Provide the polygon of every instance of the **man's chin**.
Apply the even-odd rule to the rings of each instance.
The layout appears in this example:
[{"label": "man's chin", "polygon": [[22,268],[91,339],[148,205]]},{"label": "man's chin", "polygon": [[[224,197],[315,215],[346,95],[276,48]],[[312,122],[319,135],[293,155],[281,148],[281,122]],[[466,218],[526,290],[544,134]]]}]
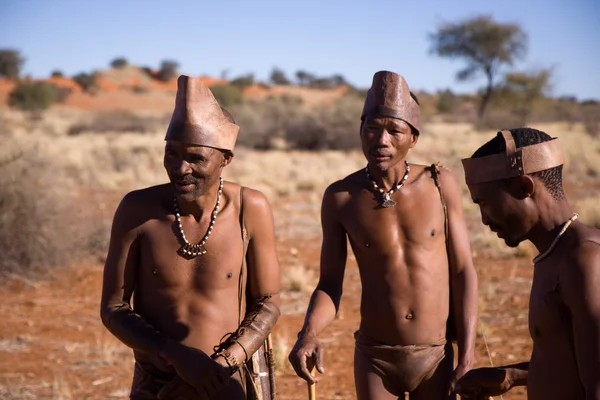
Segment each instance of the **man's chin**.
[{"label": "man's chin", "polygon": [[512,239],[504,239],[505,243],[508,247],[514,248],[518,247],[521,241],[522,240]]}]

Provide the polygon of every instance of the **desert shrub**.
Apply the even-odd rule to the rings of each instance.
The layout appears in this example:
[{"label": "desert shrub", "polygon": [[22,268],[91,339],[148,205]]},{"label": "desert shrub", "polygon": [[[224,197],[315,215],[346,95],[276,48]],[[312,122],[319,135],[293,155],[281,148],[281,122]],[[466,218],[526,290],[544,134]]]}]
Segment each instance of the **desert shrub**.
[{"label": "desert shrub", "polygon": [[482,118],[476,123],[476,127],[478,130],[485,131],[490,129],[495,130],[508,129],[521,126],[521,118],[510,111],[510,110],[492,105],[491,104]]},{"label": "desert shrub", "polygon": [[54,101],[57,103],[64,103],[72,93],[72,89],[68,87],[65,87],[51,84],[52,89],[54,92]]},{"label": "desert shrub", "polygon": [[437,105],[437,112],[444,114],[452,113],[456,107],[456,97],[452,91],[447,89],[438,94]]},{"label": "desert shrub", "polygon": [[25,111],[41,111],[50,107],[57,97],[56,87],[46,82],[22,82],[17,85],[9,95],[9,106]]},{"label": "desert shrub", "polygon": [[54,70],[53,72],[52,70],[51,77],[63,77],[64,75],[62,71],[58,70]]},{"label": "desert shrub", "polygon": [[280,97],[270,97],[262,101],[247,101],[236,105],[230,109],[240,128],[240,132],[238,138],[238,144],[241,146],[258,149],[269,149],[277,146],[277,141],[285,140],[285,133],[289,125],[298,119],[302,112],[302,102],[300,98],[289,96],[282,96]]},{"label": "desert shrub", "polygon": [[73,79],[82,89],[85,92],[91,93],[98,89],[98,85],[96,81],[97,74],[90,74],[82,72],[74,76]]},{"label": "desert shrub", "polygon": [[360,125],[360,117],[364,101],[356,96],[341,96],[332,106],[322,106],[304,114],[290,125],[286,131],[286,140],[290,148],[310,150],[343,149],[355,149],[360,147],[359,133]]},{"label": "desert shrub", "polygon": [[179,67],[179,63],[175,61],[169,60],[163,60],[160,68],[156,75],[156,79],[167,82],[171,80],[177,76]]},{"label": "desert shrub", "polygon": [[270,78],[270,80],[273,84],[278,85],[289,85],[292,83],[291,82],[287,77],[284,71],[276,67],[271,71]]},{"label": "desert shrub", "polygon": [[[57,180],[51,160],[44,158],[37,149],[32,148],[19,157],[0,160],[0,238],[0,272],[24,275],[37,275],[47,272],[49,267],[63,266],[87,255],[105,252],[107,247],[108,229],[97,222],[91,208],[80,208],[81,200],[76,191],[65,189],[64,182]],[[83,201],[89,204],[89,199]]]},{"label": "desert shrub", "polygon": [[229,84],[219,84],[210,87],[211,91],[218,102],[222,107],[230,107],[233,105],[241,103],[243,100],[243,93],[240,87]]},{"label": "desert shrub", "polygon": [[254,74],[248,74],[246,75],[240,76],[232,80],[230,83],[233,86],[240,87],[238,88],[243,89],[245,88],[253,85],[255,81],[254,78]]},{"label": "desert shrub", "polygon": [[116,69],[120,69],[125,67],[128,65],[128,61],[123,57],[119,57],[117,58],[116,58],[110,63],[111,67],[115,68]]},{"label": "desert shrub", "polygon": [[170,115],[165,115],[157,117],[140,116],[132,112],[121,110],[103,112],[98,114],[89,122],[80,123],[72,126],[67,133],[70,135],[77,135],[85,132],[96,133],[119,132],[146,133],[150,133],[166,129]]},{"label": "desert shrub", "polygon": [[589,102],[584,102],[580,105],[581,109],[582,118],[586,131],[590,136],[595,137],[600,137],[600,103],[592,101],[587,101]]},{"label": "desert shrub", "polygon": [[15,79],[19,77],[24,60],[19,51],[11,49],[0,49],[0,76],[6,77],[11,79]]}]

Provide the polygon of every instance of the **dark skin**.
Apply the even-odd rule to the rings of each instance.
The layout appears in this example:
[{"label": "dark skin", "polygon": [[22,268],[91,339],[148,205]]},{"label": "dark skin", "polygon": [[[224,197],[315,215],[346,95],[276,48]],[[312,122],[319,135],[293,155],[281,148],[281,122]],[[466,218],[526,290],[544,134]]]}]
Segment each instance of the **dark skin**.
[{"label": "dark skin", "polygon": [[[483,368],[470,371],[458,382],[457,389],[461,395],[476,399],[483,399],[504,393],[513,387],[526,385],[529,400],[556,399],[600,399],[600,306],[600,231],[576,220],[567,230],[549,256],[536,263],[530,297],[529,316],[529,328],[533,343],[533,353],[529,362],[497,368]],[[511,247],[524,240],[530,240],[542,254],[546,251],[558,234],[562,225],[574,214],[566,198],[554,199],[539,179],[525,175],[503,181],[469,185],[473,201],[479,205],[483,223],[491,228]]]},{"label": "dark skin", "polygon": [[[184,232],[190,243],[198,243],[207,231],[216,202],[221,171],[231,160],[232,155],[209,147],[187,145],[176,141],[168,141],[165,148],[164,164],[171,183],[132,192],[126,195],[115,214],[109,250],[104,272],[101,306],[102,319],[107,325],[114,309],[123,303],[130,303],[133,295],[135,305],[134,312],[156,330],[131,327],[112,333],[133,349],[136,359],[168,374],[177,374],[180,384],[168,384],[164,398],[171,398],[178,393],[194,393],[201,398],[220,399],[245,398],[237,381],[230,379],[229,367],[223,357],[210,358],[214,348],[225,334],[237,330],[239,322],[238,283],[242,260],[243,246],[240,222],[240,186],[229,182],[224,184],[220,207],[212,233],[206,244],[207,254],[192,259],[183,257],[180,252],[182,242],[174,214],[173,195],[177,195]],[[247,255],[250,294],[256,299],[268,294],[275,295],[268,301],[279,302],[279,268],[276,254],[273,218],[269,203],[261,193],[251,189],[244,189],[244,224],[250,239]],[[245,354],[239,345],[235,344],[228,349],[241,362],[245,361]],[[153,340],[137,340],[146,336]]]},{"label": "dark skin", "polygon": [[[380,208],[381,194],[372,190],[372,184],[362,169],[328,187],[324,195],[321,213],[323,237],[319,283],[312,296],[302,330],[289,358],[297,374],[309,382],[318,381],[308,371],[315,364],[318,371],[323,374],[323,347],[317,337],[333,320],[339,308],[347,256],[347,237],[358,262],[362,285],[360,331],[366,335],[382,343],[402,345],[434,343],[445,337],[449,308],[449,287],[453,289],[459,352],[459,366],[453,371],[450,357],[442,362],[432,377],[423,383],[410,395],[412,399],[439,399],[447,397],[457,379],[475,364],[474,349],[477,314],[477,278],[472,263],[468,237],[462,214],[460,194],[456,181],[448,169],[442,169],[441,184],[449,210],[450,242],[450,261],[447,257],[444,230],[444,215],[438,192],[428,171],[421,165],[411,165],[411,171],[405,186],[391,195],[397,206],[390,208]],[[404,161],[409,150],[416,145],[418,138],[404,121],[392,118],[366,119],[361,131],[362,147],[372,175],[378,185],[387,191],[402,178],[405,172]],[[380,377],[372,373],[355,373],[358,399],[383,399],[394,398],[383,385]]]}]

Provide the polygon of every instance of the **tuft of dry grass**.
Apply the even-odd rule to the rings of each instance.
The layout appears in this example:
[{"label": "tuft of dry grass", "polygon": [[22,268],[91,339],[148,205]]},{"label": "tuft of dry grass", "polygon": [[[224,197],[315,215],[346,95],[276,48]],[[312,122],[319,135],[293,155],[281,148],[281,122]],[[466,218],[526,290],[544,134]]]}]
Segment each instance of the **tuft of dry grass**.
[{"label": "tuft of dry grass", "polygon": [[298,292],[307,291],[312,289],[313,280],[312,271],[309,270],[304,266],[300,264],[291,265],[283,269],[284,287],[289,290],[294,292]]},{"label": "tuft of dry grass", "polygon": [[62,376],[55,375],[52,386],[53,399],[58,400],[69,400],[73,399],[71,388],[69,382]]},{"label": "tuft of dry grass", "polygon": [[288,356],[291,349],[289,342],[288,337],[280,334],[278,335],[273,335],[273,354],[275,362],[275,369],[276,375],[280,376],[285,374],[291,370],[291,366],[288,360]]}]

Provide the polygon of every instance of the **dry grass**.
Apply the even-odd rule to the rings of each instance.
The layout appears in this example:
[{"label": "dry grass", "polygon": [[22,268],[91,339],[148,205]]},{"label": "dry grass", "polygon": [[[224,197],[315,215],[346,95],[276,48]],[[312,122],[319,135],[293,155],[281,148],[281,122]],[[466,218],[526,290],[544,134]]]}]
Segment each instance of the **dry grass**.
[{"label": "dry grass", "polygon": [[52,387],[53,399],[58,400],[69,400],[73,399],[71,388],[69,382],[62,376],[55,376]]},{"label": "dry grass", "polygon": [[293,292],[301,292],[312,291],[314,284],[314,277],[313,271],[300,264],[294,264],[283,268],[284,288]]},{"label": "dry grass", "polygon": [[[26,257],[38,250],[49,251],[42,243],[57,247],[56,254],[70,254],[71,250],[63,246],[76,244],[81,247],[81,239],[76,243],[63,240],[54,244],[51,237],[72,238],[100,238],[82,247],[91,247],[98,253],[105,252],[107,234],[116,200],[127,191],[165,182],[167,177],[162,165],[164,129],[142,135],[133,133],[105,133],[100,135],[84,132],[75,136],[68,135],[71,126],[95,120],[97,114],[87,111],[56,108],[42,116],[40,121],[31,121],[24,114],[3,110],[0,114],[0,136],[6,144],[0,154],[0,165],[5,160],[1,179],[3,193],[12,195],[9,208],[4,204],[1,215],[4,226],[12,226],[4,243],[11,243],[10,248],[23,250],[15,259]],[[322,193],[329,184],[363,167],[365,162],[360,149],[347,151],[251,150],[239,147],[233,161],[224,171],[224,178],[260,190],[273,202],[283,197],[305,192],[311,207],[318,209]],[[451,124],[432,121],[426,125],[416,146],[409,155],[410,162],[426,164],[440,161],[454,172],[463,189],[463,205],[466,217],[470,221],[473,252],[503,257],[529,257],[536,252],[525,246],[510,250],[479,222],[479,210],[471,201],[466,187],[460,159],[468,156],[496,134],[496,130],[478,131],[468,123]],[[535,126],[551,135],[561,137],[567,161],[564,171],[566,181],[574,182],[583,178],[593,180],[600,176],[600,141],[587,134],[582,124],[550,123]],[[575,201],[583,221],[598,225],[597,199]],[[289,276],[287,284],[291,290],[303,290],[302,266],[292,266],[285,271]],[[77,208],[89,213],[84,224],[79,213],[76,222],[71,218]],[[302,220],[283,229],[301,229]],[[298,212],[292,208],[287,215],[293,220]],[[35,224],[41,221],[47,226],[40,231]],[[22,247],[34,238],[32,248]],[[22,225],[27,228],[13,234],[14,230]],[[55,259],[52,263],[61,264],[66,260]],[[19,183],[25,177],[29,187]],[[138,113],[136,118],[143,119],[146,114]],[[41,198],[36,191],[43,187]]]},{"label": "dry grass", "polygon": [[580,220],[584,223],[595,227],[600,229],[600,195],[597,195],[584,198],[576,202],[575,210],[579,215]]},{"label": "dry grass", "polygon": [[280,334],[273,336],[273,354],[275,362],[275,367],[276,375],[282,375],[290,372],[292,368],[288,360],[288,355],[291,350],[290,343],[288,337]]}]

